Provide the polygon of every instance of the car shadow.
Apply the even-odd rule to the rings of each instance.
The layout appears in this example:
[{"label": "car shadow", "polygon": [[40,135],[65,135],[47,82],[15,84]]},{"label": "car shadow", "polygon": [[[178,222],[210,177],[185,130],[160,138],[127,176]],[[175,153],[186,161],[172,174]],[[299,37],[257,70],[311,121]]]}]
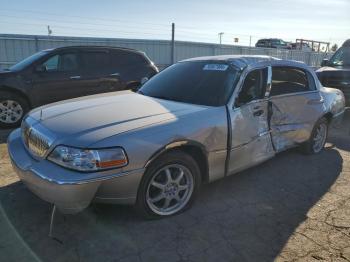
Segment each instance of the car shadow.
[{"label": "car shadow", "polygon": [[273,261],[278,255],[299,224],[306,220],[308,212],[332,186],[341,172],[343,160],[338,151],[328,146],[324,151],[317,155],[306,156],[301,154],[296,150],[290,150],[279,155],[267,162],[243,172],[204,186],[192,208],[181,214],[169,218],[157,220],[144,220],[137,215],[131,207],[107,205],[93,205],[81,213],[74,215],[63,215],[59,213],[55,216],[54,231],[54,240],[48,237],[51,206],[30,193],[22,183],[18,182],[0,189],[0,198],[3,211],[21,239],[42,261],[188,261]]},{"label": "car shadow", "polygon": [[2,143],[6,143],[7,141],[7,139],[9,135],[13,130],[14,129],[1,129],[0,127],[0,144]]},{"label": "car shadow", "polygon": [[339,149],[347,151],[350,151],[350,145],[349,141],[350,135],[350,108],[347,108],[344,114],[343,120],[341,124],[341,125],[336,128],[330,128],[329,132],[328,141],[330,143],[335,146]]}]

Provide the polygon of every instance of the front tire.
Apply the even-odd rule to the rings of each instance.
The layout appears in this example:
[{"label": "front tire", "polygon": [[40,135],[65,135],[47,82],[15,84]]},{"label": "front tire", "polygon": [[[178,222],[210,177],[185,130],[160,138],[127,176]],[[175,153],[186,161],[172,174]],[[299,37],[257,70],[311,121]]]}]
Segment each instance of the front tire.
[{"label": "front tire", "polygon": [[316,123],[311,134],[310,138],[303,146],[303,151],[307,154],[316,154],[321,152],[326,142],[328,134],[328,123],[327,119],[323,117],[319,120]]},{"label": "front tire", "polygon": [[201,182],[200,170],[195,160],[189,155],[181,151],[171,151],[161,156],[152,163],[147,169],[141,182],[138,192],[136,207],[139,213],[144,217],[148,219],[165,217],[177,214],[187,209],[193,202],[199,190]]},{"label": "front tire", "polygon": [[19,126],[24,116],[29,110],[29,106],[27,101],[22,97],[18,95],[11,92],[9,92],[3,91],[5,92],[0,92],[0,127],[5,128],[11,128]]}]

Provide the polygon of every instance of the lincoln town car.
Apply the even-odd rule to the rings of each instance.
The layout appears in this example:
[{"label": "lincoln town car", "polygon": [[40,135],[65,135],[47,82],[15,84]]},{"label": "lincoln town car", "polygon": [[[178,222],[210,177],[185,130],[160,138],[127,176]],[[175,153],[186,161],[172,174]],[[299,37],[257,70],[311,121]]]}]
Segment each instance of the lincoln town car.
[{"label": "lincoln town car", "polygon": [[146,82],[137,93],[124,91],[87,96],[46,105],[33,110],[24,117],[21,127],[13,131],[8,138],[9,154],[18,176],[31,191],[42,199],[53,204],[63,213],[75,213],[83,210],[93,202],[98,202],[134,205],[143,217],[149,218],[170,216],[186,210],[193,202],[202,184],[232,175],[268,160],[280,152],[297,146],[307,154],[316,154],[321,152],[325,144],[329,127],[340,123],[344,110],[344,96],[340,90],[322,86],[313,70],[301,62],[282,60],[266,56],[230,56],[195,57],[173,64]]}]

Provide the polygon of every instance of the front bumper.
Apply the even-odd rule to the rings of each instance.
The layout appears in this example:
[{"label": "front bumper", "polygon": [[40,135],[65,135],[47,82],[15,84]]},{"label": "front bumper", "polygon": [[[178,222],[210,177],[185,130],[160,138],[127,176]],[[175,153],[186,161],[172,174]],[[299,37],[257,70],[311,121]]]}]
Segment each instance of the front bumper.
[{"label": "front bumper", "polygon": [[13,166],[18,176],[26,185],[31,191],[45,201],[55,204],[62,213],[76,213],[86,208],[92,201],[96,199],[100,202],[131,204],[135,202],[138,186],[144,170],[142,169],[126,172],[120,169],[103,172],[89,173],[83,173],[70,170],[61,167],[45,159],[39,161],[32,158],[25,148],[22,142],[19,128],[11,133],[8,139],[8,149],[10,158]]}]

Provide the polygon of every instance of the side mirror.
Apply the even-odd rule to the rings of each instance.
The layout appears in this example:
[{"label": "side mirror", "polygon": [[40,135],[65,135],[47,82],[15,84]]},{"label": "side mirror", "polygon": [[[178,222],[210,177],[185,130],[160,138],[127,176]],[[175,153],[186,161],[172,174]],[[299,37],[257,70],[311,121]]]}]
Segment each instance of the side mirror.
[{"label": "side mirror", "polygon": [[323,59],[321,63],[321,67],[326,66],[328,65],[329,61],[329,59]]},{"label": "side mirror", "polygon": [[146,83],[149,79],[147,77],[143,77],[140,82],[141,84],[142,85]]},{"label": "side mirror", "polygon": [[35,67],[35,69],[36,72],[46,72],[47,70],[46,66],[45,66],[42,64],[41,64]]}]

